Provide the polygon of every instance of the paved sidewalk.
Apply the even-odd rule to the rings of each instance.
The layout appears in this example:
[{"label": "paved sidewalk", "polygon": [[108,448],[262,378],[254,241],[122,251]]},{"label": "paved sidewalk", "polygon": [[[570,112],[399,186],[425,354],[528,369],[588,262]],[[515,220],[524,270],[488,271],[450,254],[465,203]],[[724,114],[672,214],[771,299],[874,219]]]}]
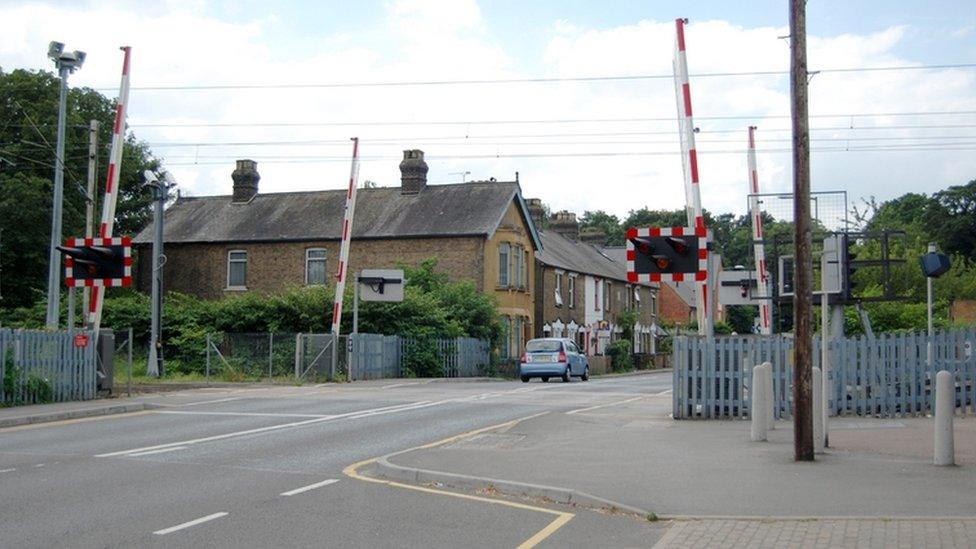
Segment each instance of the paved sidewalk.
[{"label": "paved sidewalk", "polygon": [[703,547],[770,548],[793,547],[804,548],[851,547],[912,549],[916,548],[967,549],[972,547],[976,536],[976,519],[925,520],[913,519],[846,519],[796,520],[724,520],[705,519],[676,521],[654,547],[664,549],[697,549]]},{"label": "paved sidewalk", "polygon": [[[393,466],[424,471],[420,477],[470,490],[469,478],[512,491],[517,484],[533,485],[522,494],[538,494],[555,487],[551,494],[585,494],[619,503],[623,508],[647,511],[672,522],[670,531],[661,541],[659,547],[976,547],[976,417],[955,418],[958,467],[931,466],[932,422],[930,418],[895,419],[853,418],[833,421],[833,448],[812,463],[794,463],[791,425],[781,421],[765,443],[750,443],[748,421],[675,421],[668,418],[670,395],[656,394],[595,408],[546,414],[497,432],[484,433],[444,445],[393,456],[388,460]],[[441,481],[427,472],[451,472]]]}]

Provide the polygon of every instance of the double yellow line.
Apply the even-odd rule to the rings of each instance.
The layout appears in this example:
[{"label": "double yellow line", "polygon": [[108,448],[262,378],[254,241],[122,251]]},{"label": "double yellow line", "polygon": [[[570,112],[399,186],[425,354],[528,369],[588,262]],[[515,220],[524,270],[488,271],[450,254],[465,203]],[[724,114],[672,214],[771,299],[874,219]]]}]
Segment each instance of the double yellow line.
[{"label": "double yellow line", "polygon": [[[423,486],[419,486],[365,476],[359,473],[359,469],[380,459],[376,457],[355,463],[346,467],[343,471],[345,475],[358,480],[375,483],[427,493],[498,505],[556,516],[547,526],[519,545],[517,549],[528,549],[534,547],[547,538],[572,519],[575,514],[521,503],[453,492]],[[521,422],[544,414],[537,414],[527,417],[463,433],[434,442],[400,451],[390,456],[439,446],[481,433],[511,427]]]}]

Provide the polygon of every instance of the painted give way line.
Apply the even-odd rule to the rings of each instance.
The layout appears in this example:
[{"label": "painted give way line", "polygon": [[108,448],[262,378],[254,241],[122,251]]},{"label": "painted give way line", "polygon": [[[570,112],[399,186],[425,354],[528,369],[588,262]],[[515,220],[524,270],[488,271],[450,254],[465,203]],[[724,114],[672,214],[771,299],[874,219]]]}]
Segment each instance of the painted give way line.
[{"label": "painted give way line", "polygon": [[164,535],[188,528],[223,517],[229,514],[226,512],[219,512],[170,527],[153,532],[156,535]]}]

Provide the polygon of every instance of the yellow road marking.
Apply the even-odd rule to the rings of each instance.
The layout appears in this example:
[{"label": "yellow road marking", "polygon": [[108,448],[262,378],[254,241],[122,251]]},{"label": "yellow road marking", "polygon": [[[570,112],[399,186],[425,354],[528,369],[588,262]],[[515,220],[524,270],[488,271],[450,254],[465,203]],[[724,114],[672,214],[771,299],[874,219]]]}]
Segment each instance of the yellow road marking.
[{"label": "yellow road marking", "polygon": [[[531,549],[547,538],[572,519],[575,514],[521,503],[454,492],[422,486],[418,486],[382,479],[363,476],[357,470],[362,467],[375,462],[380,458],[376,457],[358,462],[348,466],[343,470],[344,474],[354,479],[412,490],[421,492],[498,505],[529,511],[539,512],[556,516],[556,518],[544,528],[519,545],[517,549]],[[474,430],[433,442],[401,451],[390,456],[422,449],[426,449],[450,443],[460,439],[485,432],[513,426],[523,421],[545,414],[546,412],[499,424]]]},{"label": "yellow road marking", "polygon": [[37,423],[21,425],[4,428],[0,428],[0,434],[4,433],[35,429],[39,428],[61,426],[109,419],[133,417],[154,413],[148,409],[142,411],[117,413],[104,415],[70,419],[48,422]]}]

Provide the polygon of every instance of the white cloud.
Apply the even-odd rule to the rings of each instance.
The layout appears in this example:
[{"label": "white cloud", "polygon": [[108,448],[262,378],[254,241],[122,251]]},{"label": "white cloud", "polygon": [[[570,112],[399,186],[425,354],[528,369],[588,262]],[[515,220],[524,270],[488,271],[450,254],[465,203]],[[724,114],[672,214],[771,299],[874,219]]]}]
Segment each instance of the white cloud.
[{"label": "white cloud", "polygon": [[[364,161],[360,177],[395,186],[401,150],[416,147],[426,150],[432,184],[461,180],[458,172],[471,171],[467,179],[511,179],[518,170],[526,196],[538,196],[555,209],[604,209],[620,215],[638,207],[681,208],[684,201],[673,83],[669,79],[531,84],[132,92],[129,118],[138,136],[153,143],[320,141],[306,146],[156,147],[187,192],[198,195],[229,192],[234,158],[258,159],[262,192],[342,187],[348,174],[349,136],[360,136]],[[674,21],[643,20],[613,28],[592,28],[576,21],[554,20],[548,30],[552,38],[541,52],[528,52],[498,39],[474,0],[397,0],[387,4],[386,16],[364,31],[343,27],[290,41],[309,45],[282,51],[277,40],[291,27],[273,11],[239,23],[216,18],[201,0],[172,0],[144,11],[116,1],[61,4],[26,2],[0,7],[0,57],[5,71],[16,67],[47,68],[46,43],[53,38],[90,53],[85,67],[71,78],[72,85],[117,86],[121,63],[120,44],[133,45],[133,85],[254,83],[373,82],[534,77],[517,69],[540,64],[548,76],[669,74],[672,66]],[[746,188],[746,126],[759,125],[759,167],[762,190],[783,191],[790,189],[790,159],[789,128],[789,114],[789,81],[786,75],[692,78],[692,90],[699,140],[703,203],[710,211],[744,211]],[[810,82],[810,105],[812,114],[976,110],[974,72],[949,70],[818,74]],[[814,189],[848,189],[852,198],[873,194],[886,199],[911,190],[929,192],[966,181],[976,175],[976,159],[964,152],[816,152],[813,157]],[[700,21],[687,26],[689,68],[693,74],[787,69],[789,61],[786,27],[747,28],[721,21]],[[810,69],[920,64],[892,53],[905,41],[907,27],[892,27],[879,32],[809,37]],[[814,148],[891,144],[859,140],[874,137],[941,137],[952,130],[869,130],[872,125],[952,124],[952,116],[929,119],[896,118],[812,119],[812,127],[858,128],[814,132]],[[632,119],[617,123],[298,126],[155,128],[137,126],[145,123],[350,122],[588,119]],[[334,157],[330,162],[297,163],[298,155]],[[749,119],[719,120],[731,116],[757,116]],[[467,141],[447,141],[448,136],[468,137]]]}]

